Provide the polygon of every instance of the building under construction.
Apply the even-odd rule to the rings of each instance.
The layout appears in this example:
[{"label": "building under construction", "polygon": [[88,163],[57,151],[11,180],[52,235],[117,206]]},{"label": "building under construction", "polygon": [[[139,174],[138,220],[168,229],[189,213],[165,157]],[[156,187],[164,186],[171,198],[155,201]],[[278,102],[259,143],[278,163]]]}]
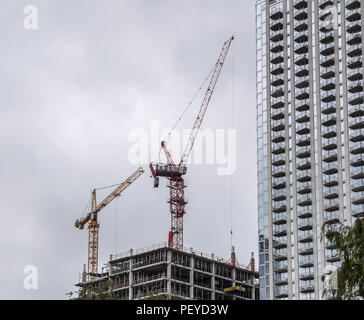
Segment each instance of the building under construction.
[{"label": "building under construction", "polygon": [[169,299],[226,300],[259,300],[258,274],[254,268],[254,260],[253,255],[249,266],[243,266],[237,263],[233,252],[229,261],[211,255],[195,252],[193,248],[180,250],[169,247],[167,242],[157,245],[137,250],[131,250],[126,253],[110,256],[110,260],[100,274],[96,274],[86,277],[86,271],[83,272],[81,281],[77,286],[97,289],[103,287],[108,281],[115,297],[120,299],[131,300],[154,298],[158,296],[163,299]]}]

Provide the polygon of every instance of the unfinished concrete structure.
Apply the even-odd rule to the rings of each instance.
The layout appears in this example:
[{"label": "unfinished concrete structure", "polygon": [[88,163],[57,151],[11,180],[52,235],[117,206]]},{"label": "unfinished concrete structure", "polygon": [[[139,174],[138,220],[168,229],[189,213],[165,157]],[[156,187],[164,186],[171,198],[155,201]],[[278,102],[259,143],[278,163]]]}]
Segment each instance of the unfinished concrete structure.
[{"label": "unfinished concrete structure", "polygon": [[235,253],[230,261],[213,256],[214,254],[209,255],[196,252],[192,249],[177,250],[169,247],[167,242],[157,245],[133,251],[132,249],[127,253],[110,256],[110,261],[103,269],[101,274],[94,275],[92,279],[86,281],[86,274],[84,273],[81,281],[77,286],[82,287],[87,286],[100,287],[107,281],[111,281],[115,297],[127,300],[143,299],[149,297],[159,295],[176,298],[206,300],[259,300],[258,274],[254,269],[254,258],[252,257],[249,267],[240,265],[235,260]]}]

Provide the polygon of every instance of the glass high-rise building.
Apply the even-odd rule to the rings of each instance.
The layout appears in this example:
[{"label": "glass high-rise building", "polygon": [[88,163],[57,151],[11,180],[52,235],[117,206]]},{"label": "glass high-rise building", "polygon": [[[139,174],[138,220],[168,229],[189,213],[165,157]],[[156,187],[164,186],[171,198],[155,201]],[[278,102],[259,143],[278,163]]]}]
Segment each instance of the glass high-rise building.
[{"label": "glass high-rise building", "polygon": [[350,225],[359,217],[364,215],[364,126],[363,83],[362,18],[364,14],[364,1],[355,0],[256,0],[257,100],[258,192],[260,299],[323,299],[323,288],[322,275],[330,269],[339,266],[340,258],[334,247],[325,240],[321,240],[321,228],[324,223],[336,225],[340,222]]}]

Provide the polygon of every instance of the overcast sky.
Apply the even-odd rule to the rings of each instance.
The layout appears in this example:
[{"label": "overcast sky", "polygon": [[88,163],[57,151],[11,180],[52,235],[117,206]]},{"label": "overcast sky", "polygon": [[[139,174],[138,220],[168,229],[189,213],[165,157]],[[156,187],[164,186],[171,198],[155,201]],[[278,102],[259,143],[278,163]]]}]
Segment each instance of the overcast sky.
[{"label": "overcast sky", "polygon": [[[237,169],[233,176],[217,176],[218,165],[190,165],[186,177],[186,197],[189,201],[184,222],[184,246],[229,259],[230,247],[231,201],[233,216],[234,242],[239,263],[248,264],[251,250],[257,254],[256,135],[255,88],[255,0],[67,0],[2,0],[0,4],[1,15],[0,26],[1,49],[0,70],[0,210],[2,226],[0,236],[0,299],[66,299],[66,293],[73,290],[83,264],[87,262],[87,229],[81,231],[74,227],[74,220],[82,216],[92,188],[119,183],[138,167],[128,161],[128,153],[134,142],[128,141],[129,132],[138,128],[150,132],[151,120],[159,121],[162,130],[171,127],[188,103],[217,59],[224,41],[234,34],[236,38],[233,43],[204,121],[202,129],[237,129]],[[107,262],[109,255],[167,241],[170,222],[169,206],[166,202],[169,194],[162,179],[160,189],[155,189],[148,171],[100,213],[100,240],[99,257],[100,265]],[[39,282],[38,290],[25,290],[23,269],[27,265],[37,266]],[[23,8],[29,4],[37,6],[39,29],[25,30]],[[178,129],[190,128],[203,98],[201,94]],[[98,196],[99,202],[107,193],[100,192]]]}]

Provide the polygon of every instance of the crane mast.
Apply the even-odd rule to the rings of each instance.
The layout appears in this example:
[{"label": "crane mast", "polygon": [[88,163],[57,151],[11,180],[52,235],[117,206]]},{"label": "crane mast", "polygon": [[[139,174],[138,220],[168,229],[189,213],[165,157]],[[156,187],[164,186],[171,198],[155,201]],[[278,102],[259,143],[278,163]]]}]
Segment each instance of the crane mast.
[{"label": "crane mast", "polygon": [[131,175],[123,182],[114,189],[104,200],[97,204],[96,197],[96,190],[98,189],[93,189],[91,193],[91,209],[87,216],[80,219],[76,220],[75,227],[81,230],[84,229],[85,224],[88,223],[89,236],[88,241],[88,276],[92,278],[98,273],[98,257],[99,235],[99,231],[100,225],[98,222],[98,213],[111,202],[117,197],[121,195],[121,193],[144,173],[144,170],[140,167]]},{"label": "crane mast", "polygon": [[183,219],[185,212],[185,207],[186,203],[184,195],[185,184],[182,175],[185,175],[187,170],[186,165],[194,144],[197,135],[202,123],[217,82],[223,66],[232,41],[234,40],[234,36],[233,36],[225,42],[215,66],[205,95],[192,129],[181,159],[178,165],[175,165],[164,141],[161,142],[161,146],[166,156],[167,161],[167,165],[157,164],[154,169],[152,162],[150,166],[151,171],[154,178],[154,186],[158,188],[159,182],[159,177],[166,177],[169,181],[170,196],[169,200],[171,219],[171,228],[169,234],[168,241],[169,247],[179,250],[183,250]]}]

